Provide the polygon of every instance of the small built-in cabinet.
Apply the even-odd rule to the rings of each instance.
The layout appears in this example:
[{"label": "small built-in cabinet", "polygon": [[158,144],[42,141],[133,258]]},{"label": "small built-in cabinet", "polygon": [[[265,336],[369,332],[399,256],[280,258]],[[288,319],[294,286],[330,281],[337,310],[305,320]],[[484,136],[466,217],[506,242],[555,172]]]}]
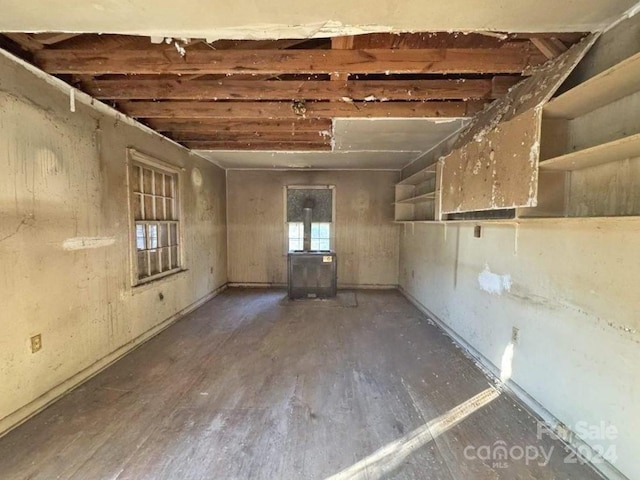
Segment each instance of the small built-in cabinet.
[{"label": "small built-in cabinet", "polygon": [[400,181],[395,187],[395,200],[394,204],[395,216],[395,222],[440,221],[440,196],[441,162],[436,162],[420,170],[414,174]]}]

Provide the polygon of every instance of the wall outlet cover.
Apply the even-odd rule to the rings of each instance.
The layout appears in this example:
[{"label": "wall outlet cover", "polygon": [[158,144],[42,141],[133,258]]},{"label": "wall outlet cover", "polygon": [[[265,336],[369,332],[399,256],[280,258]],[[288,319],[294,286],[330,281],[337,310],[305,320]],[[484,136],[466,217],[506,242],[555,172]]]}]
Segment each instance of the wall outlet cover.
[{"label": "wall outlet cover", "polygon": [[35,353],[42,349],[42,345],[41,334],[33,335],[30,339],[31,349],[32,353]]}]

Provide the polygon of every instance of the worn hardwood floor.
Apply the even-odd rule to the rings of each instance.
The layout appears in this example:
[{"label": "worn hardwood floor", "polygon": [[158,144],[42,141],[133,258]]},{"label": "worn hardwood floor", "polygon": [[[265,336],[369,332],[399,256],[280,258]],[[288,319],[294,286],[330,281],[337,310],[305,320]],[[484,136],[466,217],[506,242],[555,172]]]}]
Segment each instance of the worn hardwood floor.
[{"label": "worn hardwood floor", "polygon": [[[588,480],[600,478],[587,466],[564,463],[567,454],[561,443],[546,437],[537,439],[536,419],[506,394],[496,392],[478,368],[443,334],[396,291],[358,291],[356,308],[314,301],[290,305],[282,301],[283,290],[228,290],[0,440],[0,477],[4,479],[329,479],[529,479]],[[522,452],[552,453],[550,461],[517,459],[521,451],[512,447],[522,447]],[[477,458],[495,455],[501,445],[514,453],[506,460]]]}]

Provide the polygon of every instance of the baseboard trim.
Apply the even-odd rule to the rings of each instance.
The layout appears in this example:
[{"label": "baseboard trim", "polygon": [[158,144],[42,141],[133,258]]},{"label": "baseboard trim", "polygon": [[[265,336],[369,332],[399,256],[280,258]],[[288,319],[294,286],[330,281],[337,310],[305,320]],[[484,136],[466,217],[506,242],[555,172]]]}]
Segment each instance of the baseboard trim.
[{"label": "baseboard trim", "polygon": [[[250,282],[229,282],[228,285],[231,288],[287,288],[287,283],[272,283]],[[395,290],[399,288],[398,285],[392,284],[387,285],[385,284],[338,284],[338,289],[360,289],[367,290],[365,289],[378,290]]]},{"label": "baseboard trim", "polygon": [[80,371],[34,400],[0,420],[0,437],[1,437],[28,420],[113,364],[124,356],[140,346],[182,318],[227,289],[228,285],[226,283],[145,332],[89,366]]},{"label": "baseboard trim", "polygon": [[384,284],[339,284],[337,289],[343,289],[366,290],[397,290],[399,285],[389,284],[390,285]]},{"label": "baseboard trim", "polygon": [[[471,345],[411,294],[399,285],[398,290],[419,310],[424,314],[460,346],[463,352],[478,364],[483,371],[494,383],[538,417],[580,458],[586,458],[579,452],[589,452],[588,458],[597,458],[597,454],[587,443],[582,440],[539,402],[516,383],[511,380],[503,383],[500,379],[500,369]],[[587,462],[595,471],[606,479],[613,480],[628,480],[630,479],[609,462],[603,459],[598,464]]]},{"label": "baseboard trim", "polygon": [[286,288],[288,284],[284,283],[252,282],[229,282],[228,285],[231,288]]}]

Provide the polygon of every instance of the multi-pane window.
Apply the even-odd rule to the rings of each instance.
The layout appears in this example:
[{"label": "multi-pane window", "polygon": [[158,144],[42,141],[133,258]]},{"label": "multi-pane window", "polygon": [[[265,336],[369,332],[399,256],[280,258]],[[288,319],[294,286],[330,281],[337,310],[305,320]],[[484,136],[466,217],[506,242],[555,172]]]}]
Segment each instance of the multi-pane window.
[{"label": "multi-pane window", "polygon": [[[311,250],[331,250],[331,223],[325,222],[315,222],[311,224]],[[288,225],[289,230],[288,233],[289,251],[303,250],[304,230],[304,226],[303,222],[289,222]]]},{"label": "multi-pane window", "polygon": [[288,246],[289,251],[303,250],[304,227],[302,222],[289,222],[288,227]]},{"label": "multi-pane window", "polygon": [[146,163],[138,162],[132,162],[131,173],[132,212],[135,230],[135,266],[134,271],[136,283],[143,283],[179,270],[181,266],[180,257],[180,239],[178,209],[178,174]]},{"label": "multi-pane window", "polygon": [[312,223],[311,228],[311,250],[330,250],[331,246],[330,244],[331,234],[330,236],[331,223]]}]

